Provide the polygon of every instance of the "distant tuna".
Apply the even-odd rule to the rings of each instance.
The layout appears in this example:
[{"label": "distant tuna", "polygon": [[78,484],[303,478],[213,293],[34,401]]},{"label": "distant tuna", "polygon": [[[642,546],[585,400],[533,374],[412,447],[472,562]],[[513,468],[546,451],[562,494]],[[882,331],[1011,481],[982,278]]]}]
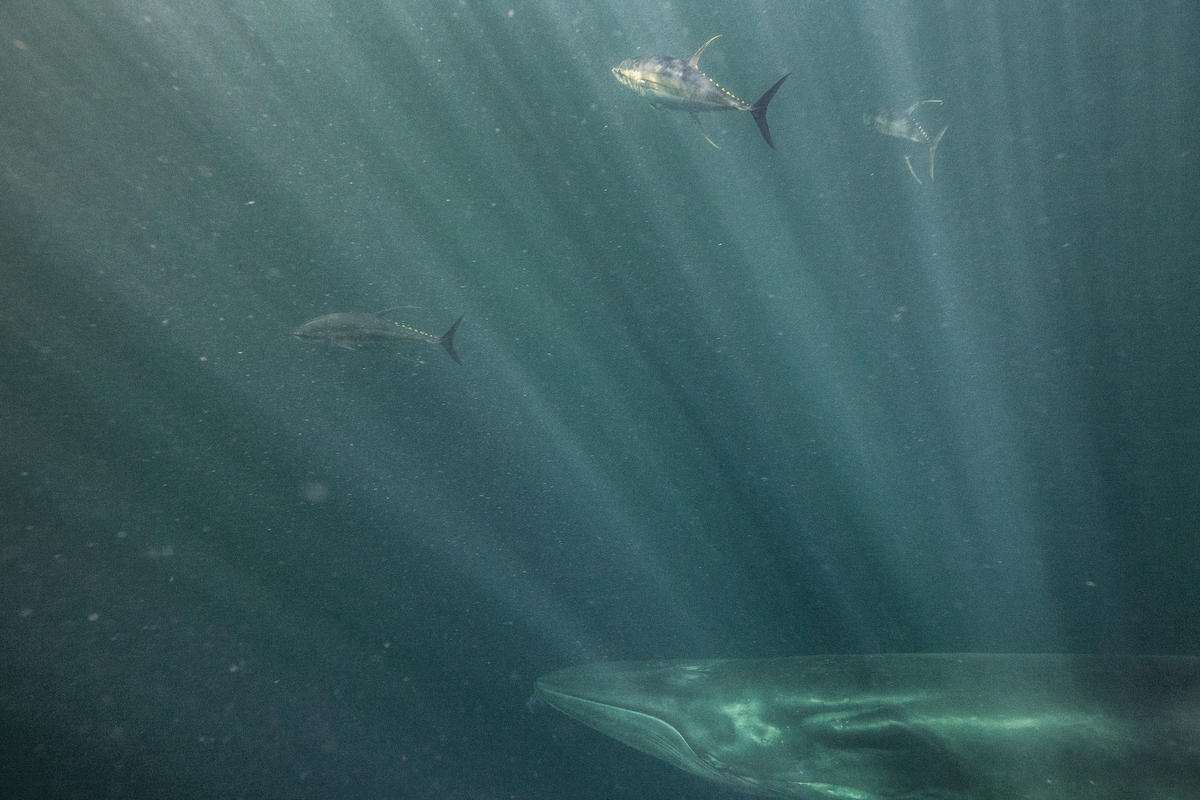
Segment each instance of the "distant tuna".
[{"label": "distant tuna", "polygon": [[715,147],[719,147],[705,132],[698,116],[700,112],[723,111],[750,112],[768,146],[774,147],[766,118],[767,106],[777,91],[790,74],[785,74],[753,104],[748,104],[716,83],[698,68],[699,56],[719,35],[709,39],[686,61],[674,57],[651,56],[623,61],[611,71],[623,85],[641,95],[649,97],[653,106],[671,108],[688,111],[707,141]]},{"label": "distant tuna", "polygon": [[[921,106],[930,104],[941,105],[942,99],[930,99],[916,102],[906,109],[884,109],[864,114],[863,119],[868,127],[888,136],[928,145],[929,149],[929,177],[932,183],[934,179],[934,159],[937,148],[948,127],[944,127],[932,138],[916,115]],[[912,165],[910,155],[904,155],[905,161],[912,176],[918,183],[922,183]]]},{"label": "distant tuna", "polygon": [[444,335],[438,336],[390,319],[385,316],[392,310],[387,310],[376,313],[356,312],[343,312],[331,313],[306,322],[291,332],[294,336],[312,339],[327,339],[336,346],[347,349],[355,349],[358,345],[384,343],[394,341],[417,341],[441,345],[457,363],[462,363],[454,347],[453,338],[464,316],[459,317]]}]

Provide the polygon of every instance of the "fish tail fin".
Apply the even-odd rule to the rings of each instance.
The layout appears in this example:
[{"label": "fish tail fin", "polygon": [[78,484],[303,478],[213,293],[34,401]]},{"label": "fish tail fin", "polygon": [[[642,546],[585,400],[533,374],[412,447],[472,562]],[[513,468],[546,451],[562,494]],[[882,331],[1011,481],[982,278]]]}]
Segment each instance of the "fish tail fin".
[{"label": "fish tail fin", "polygon": [[935,136],[930,145],[930,175],[931,183],[934,179],[934,157],[938,146],[944,135],[948,129],[947,125]]},{"label": "fish tail fin", "polygon": [[766,117],[767,109],[769,103],[782,84],[790,76],[789,72],[781,78],[760,97],[751,107],[750,112],[767,144],[774,148]]},{"label": "fish tail fin", "polygon": [[460,315],[460,317],[454,322],[450,328],[438,341],[441,345],[457,363],[462,364],[462,362],[454,347],[453,342],[454,337],[459,326],[465,315]]}]

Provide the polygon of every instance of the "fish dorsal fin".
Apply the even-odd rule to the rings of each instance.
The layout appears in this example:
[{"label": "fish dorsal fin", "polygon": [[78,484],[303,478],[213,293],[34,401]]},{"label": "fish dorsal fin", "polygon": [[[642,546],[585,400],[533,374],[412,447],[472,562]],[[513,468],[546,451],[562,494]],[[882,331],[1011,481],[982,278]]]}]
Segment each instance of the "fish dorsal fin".
[{"label": "fish dorsal fin", "polygon": [[942,99],[928,99],[924,100],[918,101],[908,108],[905,113],[908,116],[912,116],[920,106],[927,104],[942,104]]},{"label": "fish dorsal fin", "polygon": [[375,311],[375,316],[386,319],[388,314],[392,312],[404,309],[413,309],[421,307],[410,305],[404,306],[392,307],[376,312]]},{"label": "fish dorsal fin", "polygon": [[722,36],[719,34],[714,36],[704,43],[691,57],[687,63],[692,67],[698,69],[698,63],[701,55],[708,46],[710,44],[716,39]]}]

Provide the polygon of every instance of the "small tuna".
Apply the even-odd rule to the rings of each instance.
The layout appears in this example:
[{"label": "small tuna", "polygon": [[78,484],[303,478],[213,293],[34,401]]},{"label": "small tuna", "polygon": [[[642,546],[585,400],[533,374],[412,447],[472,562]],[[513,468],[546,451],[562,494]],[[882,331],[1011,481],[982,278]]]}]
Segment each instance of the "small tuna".
[{"label": "small tuna", "polygon": [[[944,127],[932,138],[916,115],[921,106],[929,104],[940,105],[943,101],[939,99],[920,100],[906,109],[884,109],[864,114],[864,123],[870,128],[888,136],[928,145],[929,149],[929,176],[931,183],[934,179],[934,159],[937,148],[948,127]],[[920,184],[921,180],[917,175],[912,165],[910,156],[905,155],[905,160],[911,175]]]},{"label": "small tuna", "polygon": [[312,339],[326,339],[336,346],[346,349],[355,349],[358,345],[384,343],[394,341],[418,341],[440,345],[458,363],[462,363],[454,347],[453,338],[464,316],[459,317],[444,335],[438,336],[387,318],[390,309],[376,313],[356,312],[341,312],[331,313],[306,322],[291,332],[294,336]]}]

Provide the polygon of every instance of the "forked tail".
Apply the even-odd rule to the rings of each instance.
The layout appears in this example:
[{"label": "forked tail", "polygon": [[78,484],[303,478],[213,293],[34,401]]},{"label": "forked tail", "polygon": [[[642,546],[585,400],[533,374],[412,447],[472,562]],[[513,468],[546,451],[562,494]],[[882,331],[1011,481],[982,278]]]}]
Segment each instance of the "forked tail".
[{"label": "forked tail", "polygon": [[438,340],[441,345],[456,362],[463,364],[455,349],[453,343],[454,336],[462,320],[465,315],[460,315],[460,317],[455,321],[447,332]]},{"label": "forked tail", "polygon": [[948,126],[943,128],[930,143],[930,179],[932,183],[934,179],[934,159],[937,148],[948,128]]},{"label": "forked tail", "polygon": [[752,105],[750,110],[751,114],[767,144],[774,148],[766,117],[767,109],[769,103],[782,84],[790,76],[789,72],[781,78]]}]

